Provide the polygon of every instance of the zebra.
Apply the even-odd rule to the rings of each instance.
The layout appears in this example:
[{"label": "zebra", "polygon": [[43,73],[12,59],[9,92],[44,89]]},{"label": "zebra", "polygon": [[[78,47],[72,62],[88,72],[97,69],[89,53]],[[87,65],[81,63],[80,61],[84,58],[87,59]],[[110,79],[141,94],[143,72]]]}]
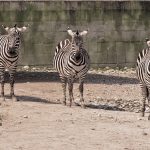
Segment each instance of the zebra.
[{"label": "zebra", "polygon": [[72,106],[72,102],[74,102],[73,91],[73,84],[75,80],[75,79],[79,79],[79,85],[80,97],[81,107],[85,108],[84,100],[83,96],[83,92],[84,80],[89,69],[90,65],[90,59],[87,51],[84,49],[83,44],[83,36],[87,34],[88,32],[88,30],[87,30],[80,32],[78,30],[75,32],[68,28],[67,31],[69,35],[70,35],[72,39],[71,40],[67,39],[64,40],[58,43],[58,44],[56,47],[53,63],[54,67],[58,72],[62,83],[63,95],[63,104],[66,105],[66,87],[68,82],[69,97],[70,105],[69,103],[70,108]]},{"label": "zebra", "polygon": [[150,40],[147,38],[145,39],[148,47],[150,47]]},{"label": "zebra", "polygon": [[18,50],[20,46],[21,41],[20,38],[21,32],[22,32],[26,31],[27,27],[25,26],[24,26],[20,28],[15,24],[15,26],[10,28],[11,27],[6,27],[2,25],[2,26],[8,34],[0,36],[0,72],[1,90],[1,101],[5,101],[4,92],[4,85],[5,81],[4,80],[5,70],[7,69],[9,73],[10,83],[10,94],[11,98],[13,101],[17,101],[17,99],[14,93],[14,83],[15,81],[14,76],[16,71],[19,54],[19,52]]},{"label": "zebra", "polygon": [[[137,63],[136,70],[137,76],[140,82],[140,86],[142,91],[142,105],[141,114],[143,118],[145,114],[146,98],[148,101],[148,105],[150,108],[150,40],[148,39],[146,39],[147,44],[147,48],[143,49],[139,54],[137,59]],[[148,120],[150,120],[150,115],[149,113]]]}]

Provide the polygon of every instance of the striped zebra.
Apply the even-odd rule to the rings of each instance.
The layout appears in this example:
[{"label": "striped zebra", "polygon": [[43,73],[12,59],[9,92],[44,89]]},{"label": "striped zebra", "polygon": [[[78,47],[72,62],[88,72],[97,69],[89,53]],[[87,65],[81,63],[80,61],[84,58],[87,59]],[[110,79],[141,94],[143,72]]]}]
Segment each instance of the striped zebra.
[{"label": "striped zebra", "polygon": [[[146,99],[148,100],[148,104],[150,108],[150,40],[148,39],[146,39],[147,45],[148,47],[142,50],[139,54],[137,60],[137,64],[136,71],[138,79],[139,79],[142,92],[142,111],[141,109],[142,114],[140,115],[144,116],[145,113]],[[149,113],[148,120],[150,120],[150,115]]]},{"label": "striped zebra", "polygon": [[74,32],[68,28],[67,32],[72,38],[71,40],[67,39],[63,41],[60,42],[56,47],[55,55],[53,60],[54,66],[58,72],[62,83],[63,93],[63,104],[66,105],[66,87],[68,82],[69,98],[70,102],[69,106],[71,107],[72,106],[72,102],[74,102],[73,91],[73,84],[75,79],[79,79],[79,85],[80,97],[81,107],[85,107],[84,103],[83,94],[83,89],[84,79],[86,75],[88,70],[89,70],[90,62],[89,56],[86,50],[84,49],[83,44],[83,36],[87,34],[88,31],[76,32]]},{"label": "striped zebra", "polygon": [[10,95],[12,99],[12,100],[17,101],[17,99],[14,93],[14,81],[15,83],[14,76],[16,71],[19,54],[19,52],[18,50],[20,46],[21,41],[20,40],[20,36],[21,32],[23,32],[28,28],[24,26],[20,28],[15,25],[15,26],[11,28],[3,26],[5,30],[8,34],[0,36],[0,66],[1,90],[1,100],[4,101],[5,101],[4,92],[4,80],[5,70],[7,69],[9,73],[10,77]]}]

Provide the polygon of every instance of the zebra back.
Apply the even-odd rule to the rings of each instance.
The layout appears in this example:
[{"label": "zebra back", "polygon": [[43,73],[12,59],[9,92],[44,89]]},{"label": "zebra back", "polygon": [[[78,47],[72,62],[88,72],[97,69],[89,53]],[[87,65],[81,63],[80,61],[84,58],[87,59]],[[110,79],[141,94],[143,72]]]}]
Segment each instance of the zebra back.
[{"label": "zebra back", "polygon": [[55,55],[59,53],[61,50],[65,50],[67,46],[68,47],[70,43],[70,40],[69,39],[65,39],[65,40],[59,42],[57,46],[56,47],[55,51]]},{"label": "zebra back", "polygon": [[137,60],[137,65],[138,65],[147,58],[148,52],[149,52],[149,48],[146,48],[142,50],[139,54]]}]

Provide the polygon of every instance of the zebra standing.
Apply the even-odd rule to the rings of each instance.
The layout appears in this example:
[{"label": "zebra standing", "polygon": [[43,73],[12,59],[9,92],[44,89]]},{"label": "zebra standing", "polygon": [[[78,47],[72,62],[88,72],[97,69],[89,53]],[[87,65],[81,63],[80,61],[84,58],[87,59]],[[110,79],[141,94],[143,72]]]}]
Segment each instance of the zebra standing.
[{"label": "zebra standing", "polygon": [[[148,39],[146,39],[146,40],[148,47],[142,50],[139,54],[137,60],[137,66],[136,68],[137,76],[140,82],[140,84],[142,91],[142,95],[143,99],[142,100],[142,115],[143,117],[145,113],[146,99],[148,100],[148,104],[150,108],[150,40]],[[150,120],[150,115],[149,113],[148,120]]]},{"label": "zebra standing", "polygon": [[74,101],[73,94],[73,83],[75,79],[79,79],[79,85],[80,97],[81,107],[85,107],[84,103],[83,94],[83,89],[84,79],[86,75],[88,70],[89,70],[90,62],[89,56],[86,50],[84,49],[83,44],[83,36],[87,34],[88,31],[83,31],[79,33],[78,31],[76,32],[74,32],[68,28],[67,32],[72,38],[71,40],[67,39],[63,41],[62,41],[57,45],[56,49],[53,64],[54,62],[54,66],[58,72],[61,79],[63,91],[63,96],[64,96],[63,100],[63,104],[66,105],[66,86],[68,82],[69,97],[70,103],[70,108],[72,104],[72,101]]},{"label": "zebra standing", "polygon": [[15,25],[15,26],[11,28],[3,26],[5,30],[8,34],[0,36],[0,66],[1,90],[1,100],[3,101],[5,100],[4,93],[4,78],[5,70],[8,69],[10,77],[10,89],[11,87],[10,95],[12,99],[12,100],[17,101],[17,99],[14,93],[14,76],[16,71],[19,54],[19,52],[18,50],[20,46],[21,40],[20,41],[20,36],[21,32],[23,32],[28,28],[24,26],[21,28],[17,27],[17,25]]}]

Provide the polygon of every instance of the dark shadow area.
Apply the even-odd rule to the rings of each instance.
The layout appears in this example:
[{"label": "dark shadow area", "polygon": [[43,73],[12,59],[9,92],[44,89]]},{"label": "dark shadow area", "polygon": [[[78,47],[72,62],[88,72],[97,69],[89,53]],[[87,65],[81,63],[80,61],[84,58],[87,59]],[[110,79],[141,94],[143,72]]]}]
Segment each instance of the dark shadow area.
[{"label": "dark shadow area", "polygon": [[[23,102],[35,102],[49,104],[58,104],[62,105],[63,104],[59,101],[52,101],[42,98],[30,96],[26,96],[20,95],[22,96],[17,96],[18,102],[22,101]],[[112,111],[126,111],[125,109],[117,107],[118,106],[113,106],[98,104],[97,105],[93,104],[86,104],[86,108],[95,109],[111,110]],[[5,95],[5,97],[7,100],[8,102],[8,100],[11,101],[11,99],[10,95]],[[75,102],[75,106],[81,107],[79,103]],[[70,106],[65,106],[68,107]]]},{"label": "dark shadow area", "polygon": [[52,101],[41,98],[37,97],[29,96],[17,96],[17,98],[19,101],[18,102],[22,101],[25,102],[38,102],[48,104],[61,104],[59,101],[55,102],[57,101]]},{"label": "dark shadow area", "polygon": [[124,77],[118,76],[109,75],[95,74],[87,74],[87,78],[84,80],[88,83],[99,84],[109,84],[107,85],[112,84],[138,84],[139,81],[135,78]]},{"label": "dark shadow area", "polygon": [[[17,72],[15,77],[16,83],[33,82],[60,82],[59,76],[57,72]],[[124,77],[108,75],[94,74],[87,74],[87,76],[85,80],[85,83],[102,84],[138,84],[138,80],[135,78]],[[9,78],[8,73],[6,73],[5,78],[5,80],[8,84]]]},{"label": "dark shadow area", "polygon": [[[49,104],[58,104],[62,105],[63,104],[59,101],[55,102],[57,101],[52,101],[37,97],[29,96],[17,96],[18,100],[19,100],[18,102],[22,101],[25,102],[35,102]],[[103,105],[99,104],[98,105],[90,104],[86,104],[86,108],[95,109],[101,109],[115,111],[125,111],[124,109],[120,108],[119,108],[116,106]],[[76,103],[75,104],[75,105],[80,107],[80,104]],[[68,107],[70,106],[65,106]]]},{"label": "dark shadow area", "polygon": [[95,105],[91,104],[87,104],[86,106],[87,108],[96,109],[101,109],[115,111],[125,111],[125,109],[121,108],[119,108],[116,106],[102,105],[101,104]]},{"label": "dark shadow area", "polygon": [[[18,104],[20,102],[33,102],[37,103],[52,104],[58,104],[62,105],[63,104],[59,101],[52,101],[42,98],[30,96],[26,96],[20,95],[22,96],[17,96],[18,102],[17,100]],[[125,109],[117,107],[117,106],[102,105],[100,104],[96,105],[92,104],[86,104],[86,108],[93,109],[101,109],[105,110],[118,111],[126,111]],[[12,101],[10,96],[9,95],[5,95],[5,97],[7,100],[8,101]],[[80,104],[75,102],[75,107],[81,107]],[[69,107],[68,105],[64,107]]]}]

